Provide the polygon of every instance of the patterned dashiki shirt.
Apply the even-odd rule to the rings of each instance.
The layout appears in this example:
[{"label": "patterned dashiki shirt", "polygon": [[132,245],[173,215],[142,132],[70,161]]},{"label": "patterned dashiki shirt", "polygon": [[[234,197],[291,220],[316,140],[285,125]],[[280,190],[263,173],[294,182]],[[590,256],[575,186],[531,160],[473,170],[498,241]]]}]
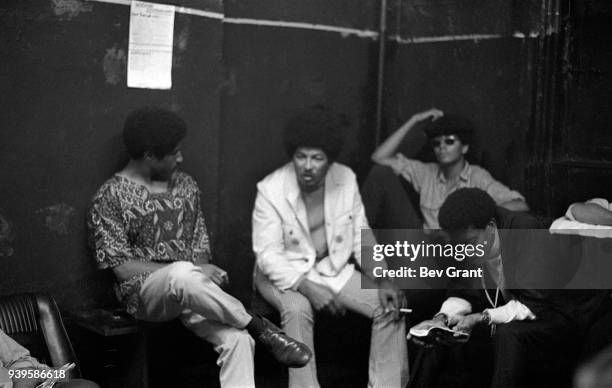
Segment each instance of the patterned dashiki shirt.
[{"label": "patterned dashiki shirt", "polygon": [[[164,263],[179,261],[202,262],[210,262],[211,256],[209,240],[200,205],[200,191],[194,179],[186,173],[176,171],[168,185],[168,190],[163,193],[150,193],[146,187],[116,174],[105,182],[93,197],[87,220],[89,232],[89,243],[93,250],[98,267],[102,269],[113,268],[129,260]],[[115,285],[115,292],[130,314],[134,314],[138,308],[140,288],[151,272],[145,272]]]}]

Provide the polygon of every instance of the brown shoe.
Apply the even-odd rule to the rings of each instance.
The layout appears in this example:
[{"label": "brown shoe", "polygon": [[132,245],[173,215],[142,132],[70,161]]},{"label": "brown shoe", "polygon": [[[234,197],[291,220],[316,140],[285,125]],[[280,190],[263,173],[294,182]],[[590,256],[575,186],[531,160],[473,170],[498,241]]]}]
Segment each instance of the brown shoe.
[{"label": "brown shoe", "polygon": [[297,368],[305,366],[309,362],[312,357],[312,351],[304,344],[289,337],[276,326],[267,319],[262,317],[262,321],[264,322],[266,327],[264,331],[258,336],[257,340],[267,348],[277,361],[291,368]]}]

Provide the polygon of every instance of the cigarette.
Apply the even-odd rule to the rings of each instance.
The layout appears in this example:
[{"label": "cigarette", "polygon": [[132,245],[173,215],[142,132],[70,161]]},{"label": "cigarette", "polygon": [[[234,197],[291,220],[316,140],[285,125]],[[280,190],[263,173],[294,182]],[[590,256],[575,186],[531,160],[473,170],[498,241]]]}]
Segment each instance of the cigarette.
[{"label": "cigarette", "polygon": [[[399,311],[401,313],[412,313],[413,311],[412,309],[406,308],[400,308]],[[385,309],[384,312],[384,314],[387,314],[392,312],[396,310],[394,309]]]}]

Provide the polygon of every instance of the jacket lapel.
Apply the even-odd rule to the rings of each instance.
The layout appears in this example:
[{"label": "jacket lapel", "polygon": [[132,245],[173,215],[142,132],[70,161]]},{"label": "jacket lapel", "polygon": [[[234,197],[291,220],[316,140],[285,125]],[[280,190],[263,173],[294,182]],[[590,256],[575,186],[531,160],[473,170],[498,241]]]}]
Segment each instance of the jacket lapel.
[{"label": "jacket lapel", "polygon": [[340,184],[334,164],[332,164],[329,169],[326,176],[325,181],[324,206],[325,227],[327,244],[329,250],[332,244],[333,232],[332,227],[334,224],[336,214],[335,210],[342,204],[339,203],[340,188]]},{"label": "jacket lapel", "polygon": [[284,184],[285,188],[285,196],[288,203],[291,208],[298,223],[302,228],[306,236],[310,235],[308,224],[306,211],[304,203],[301,199],[301,195],[293,165],[290,164],[287,166],[288,170]]}]

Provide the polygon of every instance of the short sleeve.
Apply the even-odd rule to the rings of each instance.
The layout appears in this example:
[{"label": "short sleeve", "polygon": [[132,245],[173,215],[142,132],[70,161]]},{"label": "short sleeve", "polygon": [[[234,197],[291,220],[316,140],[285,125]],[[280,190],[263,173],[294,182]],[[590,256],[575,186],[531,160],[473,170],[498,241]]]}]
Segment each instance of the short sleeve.
[{"label": "short sleeve", "polygon": [[481,168],[473,167],[478,169],[476,169],[472,179],[474,180],[473,185],[487,192],[492,197],[497,205],[514,200],[524,200],[524,197],[518,191],[512,190],[492,177],[489,172]]},{"label": "short sleeve", "polygon": [[403,154],[397,152],[390,165],[396,175],[400,175],[411,183],[419,193],[422,186],[426,175],[427,175],[427,165],[424,163],[418,160],[406,158]]},{"label": "short sleeve", "polygon": [[113,268],[131,259],[133,255],[127,239],[126,228],[123,219],[119,199],[113,196],[113,191],[108,188],[101,191],[94,199],[89,211],[87,221],[90,245],[93,250],[97,266],[101,269]]}]

